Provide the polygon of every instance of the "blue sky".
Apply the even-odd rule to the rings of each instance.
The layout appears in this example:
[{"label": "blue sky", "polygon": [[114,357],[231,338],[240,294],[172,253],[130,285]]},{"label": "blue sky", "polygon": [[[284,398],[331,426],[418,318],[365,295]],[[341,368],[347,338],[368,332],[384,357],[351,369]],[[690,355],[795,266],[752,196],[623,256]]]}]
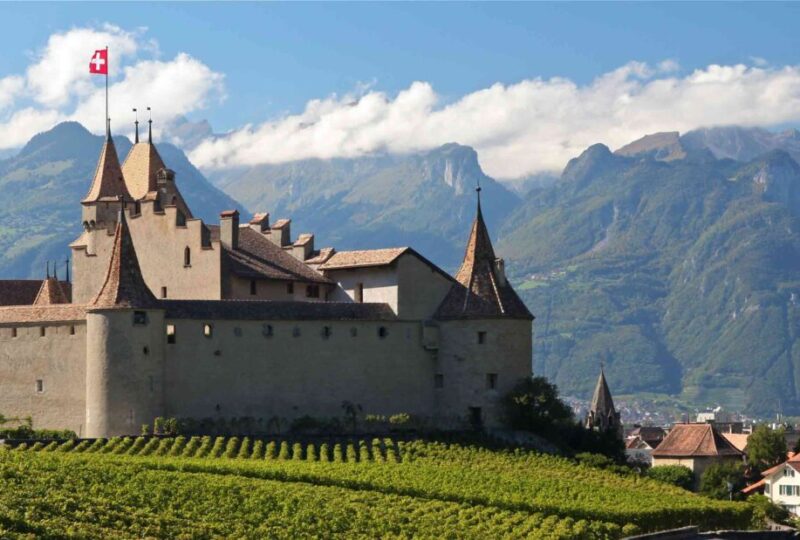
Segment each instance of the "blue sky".
[{"label": "blue sky", "polygon": [[[766,65],[774,69],[798,65],[800,5],[753,3],[448,3],[414,3],[166,3],[2,4],[4,26],[0,38],[0,76],[24,73],[52,35],[78,28],[97,28],[108,23],[138,34],[140,40],[156,40],[159,49],[156,58],[169,60],[184,52],[224,78],[224,99],[217,99],[185,112],[192,119],[208,118],[218,132],[302,112],[310,100],[366,91],[382,92],[390,99],[420,80],[434,88],[438,108],[498,83],[512,85],[528,79],[563,77],[580,87],[633,61],[656,66],[668,59],[678,63],[668,76],[680,78],[711,65]],[[791,124],[793,118],[778,119]],[[776,118],[764,118],[774,125]]]}]

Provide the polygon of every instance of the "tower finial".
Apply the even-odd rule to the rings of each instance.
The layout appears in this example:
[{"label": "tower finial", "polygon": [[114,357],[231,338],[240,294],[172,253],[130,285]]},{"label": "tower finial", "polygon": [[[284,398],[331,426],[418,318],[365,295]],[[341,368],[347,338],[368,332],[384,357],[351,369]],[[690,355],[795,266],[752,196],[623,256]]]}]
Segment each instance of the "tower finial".
[{"label": "tower finial", "polygon": [[482,188],[480,185],[480,179],[477,179],[477,183],[475,191],[476,191],[477,199],[477,207],[479,214],[481,211],[481,194]]},{"label": "tower finial", "polygon": [[149,123],[148,130],[148,141],[151,145],[152,143],[152,116],[151,109],[148,105],[147,109],[149,116],[148,125]]},{"label": "tower finial", "polygon": [[68,284],[70,281],[70,268],[69,270],[70,264],[70,260],[68,257],[65,261],[65,265],[66,277],[65,279]]},{"label": "tower finial", "polygon": [[135,114],[135,143],[139,143],[139,125],[137,108],[133,108],[132,110]]},{"label": "tower finial", "polygon": [[50,262],[48,259],[46,262],[46,278],[49,279],[50,277]]},{"label": "tower finial", "polygon": [[58,281],[57,270],[57,261],[53,261],[53,276],[56,281]]}]

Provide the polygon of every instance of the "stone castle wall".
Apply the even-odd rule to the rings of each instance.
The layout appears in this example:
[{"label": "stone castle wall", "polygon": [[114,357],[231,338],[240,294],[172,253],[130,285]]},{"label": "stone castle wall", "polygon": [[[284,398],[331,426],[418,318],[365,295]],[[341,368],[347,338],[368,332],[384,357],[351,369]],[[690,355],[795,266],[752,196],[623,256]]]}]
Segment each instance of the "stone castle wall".
[{"label": "stone castle wall", "polygon": [[34,429],[70,429],[81,435],[85,435],[86,346],[87,342],[85,321],[66,321],[59,323],[5,325],[0,328],[0,379],[2,386],[0,393],[0,413],[7,417],[32,417]]}]

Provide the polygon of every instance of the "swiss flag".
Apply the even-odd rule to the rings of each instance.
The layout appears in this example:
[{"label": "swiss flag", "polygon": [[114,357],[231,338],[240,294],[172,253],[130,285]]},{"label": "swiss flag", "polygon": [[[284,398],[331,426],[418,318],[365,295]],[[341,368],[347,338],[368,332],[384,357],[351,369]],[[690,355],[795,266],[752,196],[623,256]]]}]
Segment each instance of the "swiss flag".
[{"label": "swiss flag", "polygon": [[89,64],[91,74],[108,74],[108,49],[102,49],[100,50],[96,50]]}]

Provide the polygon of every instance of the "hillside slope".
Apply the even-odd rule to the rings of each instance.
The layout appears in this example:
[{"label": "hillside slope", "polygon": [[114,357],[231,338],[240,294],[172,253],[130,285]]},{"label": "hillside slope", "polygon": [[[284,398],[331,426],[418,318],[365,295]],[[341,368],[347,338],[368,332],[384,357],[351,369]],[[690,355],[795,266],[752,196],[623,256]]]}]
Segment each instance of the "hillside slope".
[{"label": "hillside slope", "polygon": [[616,393],[658,392],[677,394],[694,403],[719,403],[756,412],[800,412],[800,343],[797,339],[800,248],[800,166],[784,151],[773,151],[745,164],[728,159],[717,160],[707,149],[688,149],[686,157],[664,161],[649,147],[640,155],[614,155],[604,145],[593,146],[568,164],[559,182],[549,189],[531,194],[504,225],[499,250],[511,260],[508,266],[523,283],[522,297],[538,316],[534,369],[555,380],[565,394],[590,395],[593,374],[602,360]]},{"label": "hillside slope", "polygon": [[[4,194],[0,199],[0,250],[4,255],[0,261],[0,277],[42,277],[46,260],[64,261],[69,254],[68,244],[80,233],[80,201],[88,190],[103,140],[101,136],[94,136],[78,123],[68,122],[58,125],[49,131],[36,136],[16,155],[0,162],[0,190]],[[176,180],[193,212],[200,218],[217,221],[220,210],[234,207],[243,210],[235,201],[210,184],[177,147],[165,143],[157,145],[165,163],[176,172]],[[122,136],[114,138],[121,161],[131,147],[131,142]]]},{"label": "hillside slope", "polygon": [[292,217],[295,231],[317,233],[317,245],[334,245],[337,249],[370,248],[411,245],[435,262],[451,270],[459,264],[475,212],[475,188],[479,182],[483,189],[484,214],[492,229],[497,231],[500,223],[519,202],[519,198],[504,187],[484,174],[479,165],[476,152],[472,148],[450,144],[423,154],[326,160],[308,160],[278,165],[263,165],[243,170],[210,173],[210,179],[253,212],[264,210],[276,217]]}]

